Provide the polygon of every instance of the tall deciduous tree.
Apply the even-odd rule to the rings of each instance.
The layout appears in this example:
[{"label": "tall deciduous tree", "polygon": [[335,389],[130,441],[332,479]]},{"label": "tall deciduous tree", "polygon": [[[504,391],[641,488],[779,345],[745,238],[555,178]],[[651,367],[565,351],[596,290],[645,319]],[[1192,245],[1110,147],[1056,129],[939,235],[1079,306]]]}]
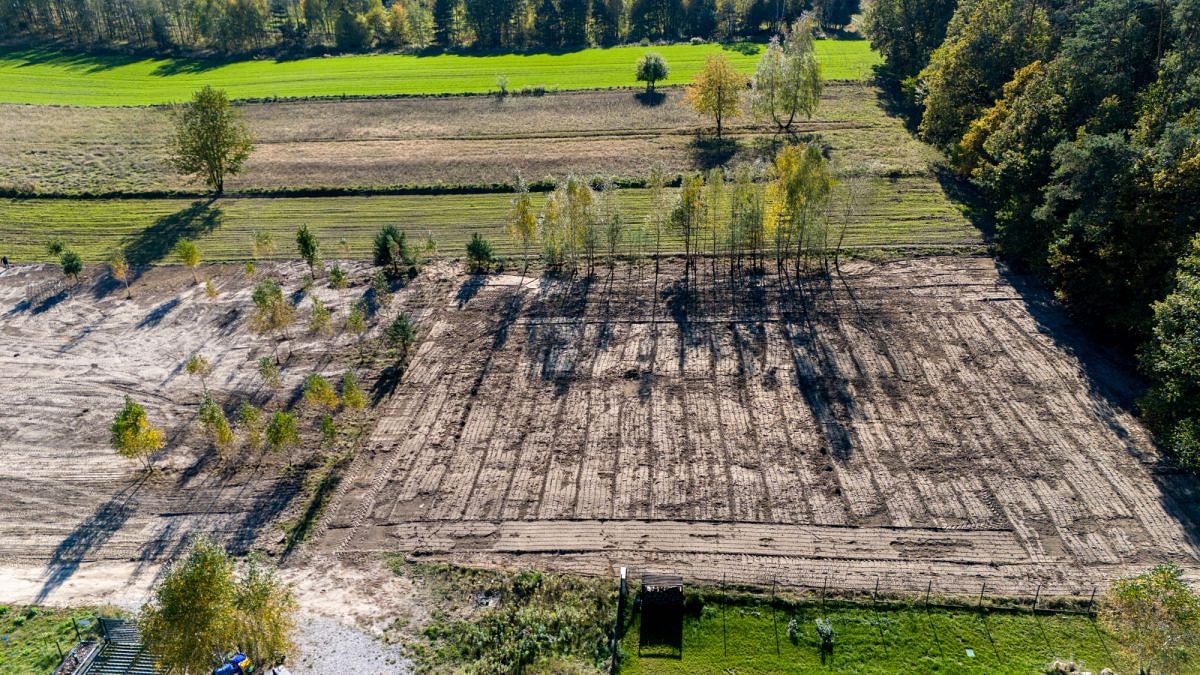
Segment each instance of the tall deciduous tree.
[{"label": "tall deciduous tree", "polygon": [[127,395],[124,399],[124,405],[117,413],[110,427],[110,444],[118,454],[125,457],[142,461],[145,466],[149,468],[148,456],[164,446],[165,438],[164,432],[150,425],[144,408]]},{"label": "tall deciduous tree", "polygon": [[1161,437],[1183,465],[1193,469],[1200,468],[1200,342],[1197,338],[1200,334],[1200,234],[1192,241],[1190,253],[1180,260],[1172,292],[1153,306],[1153,325],[1151,338],[1143,351],[1141,363],[1154,384],[1142,402],[1142,406]]},{"label": "tall deciduous tree", "polygon": [[863,29],[870,40],[873,49],[882,55],[889,70],[901,79],[915,76],[929,61],[929,57],[945,38],[947,27],[957,5],[957,0],[874,0],[866,5]]},{"label": "tall deciduous tree", "polygon": [[564,45],[575,46],[586,45],[588,41],[587,30],[589,4],[588,0],[559,0],[559,8],[562,25],[562,37]]},{"label": "tall deciduous tree", "polygon": [[175,130],[169,146],[169,156],[172,164],[181,174],[199,176],[217,195],[223,192],[226,177],[239,173],[253,149],[251,135],[231,105],[224,91],[207,86],[195,93],[193,100],[178,111]]},{"label": "tall deciduous tree", "polygon": [[919,74],[925,90],[925,112],[920,125],[921,133],[934,143],[946,144],[957,140],[967,129],[972,121],[1001,96],[1003,87],[1018,69],[1047,54],[1051,46],[1052,28],[1047,11],[1038,0],[980,0],[960,4],[943,43],[932,54],[930,62]]},{"label": "tall deciduous tree", "polygon": [[534,28],[538,39],[543,47],[552,48],[560,46],[562,42],[562,20],[556,0],[541,0],[535,13]]},{"label": "tall deciduous tree", "polygon": [[810,119],[818,105],[822,90],[820,67],[814,51],[812,35],[814,26],[810,19],[801,19],[796,22],[781,44],[777,38],[773,38],[759,61],[754,78],[751,108],[758,119],[771,119],[780,130],[790,130],[798,114]]},{"label": "tall deciduous tree", "polygon": [[707,57],[705,68],[697,74],[686,92],[686,99],[697,113],[714,117],[716,125],[716,135],[719,140],[722,136],[724,120],[741,115],[741,98],[748,81],[746,76],[737,71],[723,54],[714,54]]},{"label": "tall deciduous tree", "polygon": [[185,556],[168,566],[139,618],[139,627],[148,649],[157,656],[161,665],[172,671],[188,673],[210,672],[213,663],[235,646],[261,667],[270,667],[280,662],[293,648],[290,636],[293,629],[296,606],[290,588],[284,586],[270,570],[251,559],[240,577],[236,574],[234,562],[219,544],[205,536],[194,541]]},{"label": "tall deciduous tree", "polygon": [[823,216],[833,184],[827,161],[815,144],[790,145],[777,154],[774,164],[775,178],[769,186],[769,197],[772,207],[770,220],[775,230],[776,258],[779,266],[795,247],[794,267],[797,280],[800,276],[802,259],[813,249],[818,248],[824,253],[824,239],[817,230]]},{"label": "tall deciduous tree", "polygon": [[701,173],[692,173],[684,176],[682,180],[678,202],[671,214],[671,225],[683,240],[685,251],[685,277],[692,266],[692,257],[696,252],[697,247],[696,242],[698,234],[704,222],[704,179]]},{"label": "tall deciduous tree", "polygon": [[1122,647],[1134,660],[1140,673],[1166,673],[1185,672],[1179,668],[1188,660],[1190,650],[1200,644],[1200,596],[1183,579],[1183,570],[1173,564],[1160,565],[1145,573],[1115,581],[1104,597],[1101,619],[1117,637]]},{"label": "tall deciduous tree", "polygon": [[456,33],[456,18],[457,0],[433,0],[433,6],[432,15],[434,27],[434,42],[443,48],[452,46]]},{"label": "tall deciduous tree", "polygon": [[520,247],[525,260],[523,274],[527,271],[530,246],[537,238],[537,216],[528,187],[523,178],[517,175],[516,196],[513,198],[507,219],[507,227],[509,234]]},{"label": "tall deciduous tree", "polygon": [[647,84],[647,93],[653,93],[657,82],[668,78],[670,70],[667,61],[658,52],[648,52],[640,57],[636,65],[636,79]]}]

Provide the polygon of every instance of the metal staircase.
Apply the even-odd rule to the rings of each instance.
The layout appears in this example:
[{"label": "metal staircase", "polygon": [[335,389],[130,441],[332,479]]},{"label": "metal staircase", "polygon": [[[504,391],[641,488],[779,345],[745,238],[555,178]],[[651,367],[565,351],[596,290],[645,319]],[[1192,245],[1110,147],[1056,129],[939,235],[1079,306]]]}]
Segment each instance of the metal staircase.
[{"label": "metal staircase", "polygon": [[77,675],[158,675],[162,672],[156,667],[154,656],[144,649],[135,623],[121,620],[100,618],[104,641],[96,657]]}]

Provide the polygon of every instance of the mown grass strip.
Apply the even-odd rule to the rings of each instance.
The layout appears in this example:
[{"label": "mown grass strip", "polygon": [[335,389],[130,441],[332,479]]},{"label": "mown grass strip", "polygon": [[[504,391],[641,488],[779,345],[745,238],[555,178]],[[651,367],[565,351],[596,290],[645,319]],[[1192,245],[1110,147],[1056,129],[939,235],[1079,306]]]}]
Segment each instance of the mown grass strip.
[{"label": "mown grass strip", "polygon": [[[0,102],[98,106],[162,104],[185,101],[204,84],[224,88],[234,99],[485,93],[496,90],[496,77],[507,76],[510,91],[530,87],[566,90],[637,86],[632,73],[637,59],[649,49],[662,53],[672,67],[667,85],[687,82],[703,65],[707,55],[722,52],[742,71],[752,72],[762,46],[737,49],[714,44],[694,45],[683,44],[654,47],[630,46],[546,54],[459,55],[359,55],[279,61],[267,60],[231,61],[83,55],[51,50],[11,50],[0,53]],[[857,80],[866,79],[880,59],[865,40],[821,40],[816,45],[826,79]]]},{"label": "mown grass strip", "polygon": [[[503,256],[518,252],[504,228],[512,196],[509,192],[477,195],[415,195],[313,198],[225,198],[214,202],[166,199],[78,200],[40,199],[0,200],[0,254],[18,262],[47,261],[46,241],[59,237],[89,262],[103,261],[111,250],[121,246],[134,264],[175,263],[171,250],[178,239],[196,239],[207,262],[248,259],[255,230],[273,231],[282,258],[296,258],[293,243],[295,228],[307,223],[321,242],[325,258],[369,258],[374,235],[383,224],[396,224],[418,242],[432,236],[442,255],[459,256],[473,232],[481,232]],[[935,246],[980,244],[982,237],[933,180],[926,178],[881,179],[868,205],[848,228],[845,245],[853,247]],[[620,191],[622,210],[629,225],[643,223],[650,210],[649,193],[641,188]],[[682,250],[679,240],[670,234],[664,238],[664,253]],[[645,253],[652,253],[653,242],[647,231]],[[545,195],[533,196],[539,206]]]},{"label": "mown grass strip", "polygon": [[[887,608],[798,606],[773,609],[766,603],[724,605],[711,602],[685,620],[682,659],[638,655],[638,625],[634,623],[623,642],[622,674],[656,673],[856,673],[1040,673],[1055,659],[1073,660],[1085,670],[1097,672],[1106,667],[1121,668],[1115,640],[1086,615],[1037,615],[1010,612],[978,613],[972,611],[894,607]],[[833,650],[822,653],[814,620],[827,617],[835,632]],[[795,642],[788,635],[788,623],[795,619]]]}]

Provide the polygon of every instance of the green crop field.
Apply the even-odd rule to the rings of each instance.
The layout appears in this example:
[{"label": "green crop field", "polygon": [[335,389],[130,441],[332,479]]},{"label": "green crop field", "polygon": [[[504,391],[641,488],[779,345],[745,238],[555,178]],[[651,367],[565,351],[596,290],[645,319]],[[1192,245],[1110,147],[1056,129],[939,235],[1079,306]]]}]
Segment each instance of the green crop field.
[{"label": "green crop field", "polygon": [[[558,54],[440,55],[359,55],[292,60],[212,61],[189,59],[152,59],[118,56],[96,56],[44,50],[0,51],[0,102],[99,106],[160,104],[186,101],[195,90],[207,84],[226,89],[232,98],[296,97],[360,95],[481,93],[496,90],[496,78],[506,76],[510,90],[540,86],[561,90],[635,86],[633,70],[637,58],[650,49],[662,53],[672,68],[667,84],[685,83],[701,68],[707,55],[723,51],[740,70],[752,72],[761,46],[733,49],[714,44],[649,47],[635,46],[581,50]],[[816,46],[826,79],[851,80],[866,78],[879,59],[864,40],[821,40]]]},{"label": "green crop field", "polygon": [[[979,674],[1040,673],[1054,659],[1074,660],[1091,672],[1122,666],[1115,641],[1093,619],[1074,615],[1042,615],[913,609],[830,608],[827,613],[812,605],[773,610],[766,604],[705,605],[699,615],[685,619],[682,659],[654,650],[639,657],[636,622],[623,642],[622,673],[754,674],[831,672],[836,673],[931,673]],[[834,629],[833,651],[822,654],[814,620],[825,615]],[[790,620],[796,619],[796,641],[789,637],[787,627]]]},{"label": "green crop field", "polygon": [[[178,239],[197,239],[207,261],[236,260],[248,258],[255,230],[274,231],[277,241],[290,242],[297,225],[307,223],[323,243],[327,257],[368,257],[374,234],[382,224],[395,223],[421,241],[432,235],[443,254],[458,255],[473,231],[481,232],[503,255],[517,252],[503,226],[513,195],[505,193],[469,195],[420,195],[294,198],[223,198],[211,204],[171,199],[124,199],[100,200],[38,199],[0,201],[0,253],[15,261],[46,261],[45,242],[59,237],[89,261],[102,261],[109,251],[123,246],[134,263],[174,262],[169,250]],[[878,180],[865,209],[848,226],[845,245],[856,247],[912,246],[917,247],[980,245],[981,235],[933,181],[920,177],[894,180]],[[643,223],[650,208],[647,190],[629,189],[620,192],[622,210],[628,223]],[[682,248],[670,235],[664,240],[667,252]],[[290,246],[281,247],[280,256],[294,257]]]}]

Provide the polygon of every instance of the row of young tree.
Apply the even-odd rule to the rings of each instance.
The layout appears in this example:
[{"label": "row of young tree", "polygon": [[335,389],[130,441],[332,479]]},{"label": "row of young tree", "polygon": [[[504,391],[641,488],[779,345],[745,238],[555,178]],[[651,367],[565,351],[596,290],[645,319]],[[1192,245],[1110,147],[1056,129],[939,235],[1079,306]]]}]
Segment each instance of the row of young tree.
[{"label": "row of young tree", "polygon": [[920,134],[946,149],[958,173],[978,186],[995,213],[997,241],[1005,257],[1040,274],[1078,318],[1126,346],[1141,344],[1142,363],[1154,386],[1142,406],[1161,437],[1189,466],[1200,468],[1200,287],[1196,283],[1200,196],[1200,0],[974,0],[968,1],[876,0],[864,21],[871,40],[918,107]]},{"label": "row of young tree", "polygon": [[78,47],[128,47],[159,52],[209,50],[231,53],[265,50],[293,53],[332,45],[343,50],[422,48],[429,46],[519,49],[548,49],[594,45],[608,46],[630,41],[692,38],[725,40],[771,35],[806,13],[814,15],[826,29],[844,29],[858,10],[858,0],[392,0],[386,4],[378,0],[181,0],[10,0],[0,4],[0,24],[8,35],[43,41],[67,42]]},{"label": "row of young tree", "polygon": [[850,223],[860,214],[869,186],[863,179],[849,176],[834,197],[835,180],[823,151],[815,144],[793,144],[781,149],[768,169],[743,165],[729,175],[722,169],[683,174],[678,191],[668,188],[665,174],[655,169],[649,179],[649,214],[641,221],[629,221],[619,207],[618,187],[610,180],[588,181],[572,175],[559,183],[538,208],[524,183],[518,180],[518,191],[507,217],[508,232],[527,262],[537,253],[550,272],[581,269],[590,274],[599,260],[612,263],[619,258],[637,259],[683,248],[686,273],[695,269],[700,256],[710,258],[715,272],[720,258],[726,260],[730,275],[763,269],[770,260],[778,272],[789,272],[797,276],[817,265],[824,269],[838,261]]}]

